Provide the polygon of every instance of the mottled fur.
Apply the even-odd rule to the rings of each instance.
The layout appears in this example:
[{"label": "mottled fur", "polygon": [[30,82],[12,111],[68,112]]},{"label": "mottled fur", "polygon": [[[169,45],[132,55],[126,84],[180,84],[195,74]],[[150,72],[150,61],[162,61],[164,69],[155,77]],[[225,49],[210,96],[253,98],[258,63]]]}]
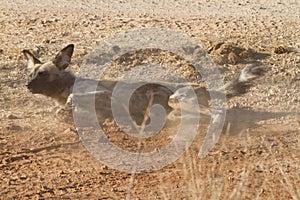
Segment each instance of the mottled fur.
[{"label": "mottled fur", "polygon": [[[84,86],[82,87],[86,88],[95,82],[95,80],[76,78],[71,72],[66,70],[70,63],[74,48],[72,43],[61,50],[52,61],[42,62],[29,51],[25,49],[23,52],[27,59],[28,63],[28,68],[30,72],[30,79],[27,86],[30,91],[35,94],[42,94],[52,98],[63,105],[71,102],[75,95],[83,102],[89,98],[90,92],[96,92],[96,111],[102,123],[107,118],[112,118],[111,105],[112,92],[117,82],[108,80],[97,81],[98,86],[97,91],[88,91],[84,89],[82,93],[78,94],[73,94],[73,88],[75,80]],[[141,124],[143,120],[148,103],[150,99],[150,94],[154,96],[153,104],[161,104],[165,109],[168,115],[172,110],[174,111],[181,109],[180,106],[179,101],[185,100],[186,102],[195,101],[188,98],[188,93],[189,87],[181,87],[173,93],[171,90],[158,84],[147,83],[136,90],[131,96],[128,110],[137,124]],[[237,78],[229,82],[222,88],[207,92],[206,87],[194,88],[200,107],[204,114],[209,114],[209,106],[210,94],[215,93],[221,93],[225,91],[228,98],[244,94],[253,84],[255,79],[256,79],[264,74],[265,68],[259,65],[255,65],[251,66],[245,67]],[[129,85],[134,83],[125,83]]]},{"label": "mottled fur", "polygon": [[72,93],[72,88],[75,80],[75,76],[70,72],[65,70],[70,63],[72,54],[73,54],[74,45],[70,44],[59,52],[52,61],[49,61],[44,63],[37,59],[29,50],[24,50],[23,53],[27,59],[28,63],[28,68],[30,72],[30,79],[27,85],[26,85],[29,90],[34,94],[41,94],[45,95],[54,99],[61,104],[65,104],[69,95]]}]

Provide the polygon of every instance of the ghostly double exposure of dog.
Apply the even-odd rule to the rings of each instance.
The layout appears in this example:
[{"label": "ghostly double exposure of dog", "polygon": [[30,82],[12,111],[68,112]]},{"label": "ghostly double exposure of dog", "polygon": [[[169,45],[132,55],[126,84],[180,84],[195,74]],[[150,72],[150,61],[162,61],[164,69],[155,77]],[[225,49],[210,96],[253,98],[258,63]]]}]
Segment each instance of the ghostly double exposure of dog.
[{"label": "ghostly double exposure of dog", "polygon": [[[28,68],[30,75],[29,81],[26,86],[32,94],[41,94],[53,99],[63,106],[70,107],[70,101],[72,105],[73,89],[75,82],[79,82],[92,83],[97,82],[97,88],[95,92],[96,96],[95,105],[100,122],[104,122],[108,118],[113,119],[111,107],[111,98],[113,90],[118,81],[106,80],[95,81],[77,77],[66,68],[70,65],[72,55],[74,50],[74,45],[70,44],[61,50],[51,61],[43,62],[37,58],[28,50],[23,51],[28,63]],[[174,92],[167,87],[153,83],[145,83],[133,93],[130,99],[128,111],[130,115],[137,125],[141,125],[145,117],[145,113],[149,104],[150,99],[152,99],[152,104],[160,104],[165,110],[167,114],[174,113],[175,110],[181,109],[178,102],[185,98],[189,98],[187,95],[187,87],[181,87]],[[255,84],[255,80],[264,75],[265,67],[261,65],[246,66],[240,73],[239,76],[225,84],[223,88],[226,93],[226,97],[229,98],[241,95],[247,92],[249,88]],[[209,116],[209,110],[210,92],[218,92],[218,90],[214,91],[209,91],[204,87],[199,87],[194,90],[198,98],[198,102],[200,106],[200,112]]]}]

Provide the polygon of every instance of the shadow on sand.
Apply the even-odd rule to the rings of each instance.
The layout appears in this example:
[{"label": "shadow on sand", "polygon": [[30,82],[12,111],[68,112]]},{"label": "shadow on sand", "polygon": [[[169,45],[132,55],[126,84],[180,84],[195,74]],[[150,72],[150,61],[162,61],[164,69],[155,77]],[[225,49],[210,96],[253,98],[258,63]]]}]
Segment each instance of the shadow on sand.
[{"label": "shadow on sand", "polygon": [[271,119],[278,119],[282,117],[290,115],[294,115],[296,113],[286,112],[259,112],[251,110],[250,110],[246,108],[241,109],[233,108],[234,109],[227,110],[227,112],[226,121],[224,126],[223,133],[225,133],[229,130],[229,134],[232,135],[239,134],[248,129],[251,128],[251,129],[260,127],[261,126],[257,123],[259,122]]}]

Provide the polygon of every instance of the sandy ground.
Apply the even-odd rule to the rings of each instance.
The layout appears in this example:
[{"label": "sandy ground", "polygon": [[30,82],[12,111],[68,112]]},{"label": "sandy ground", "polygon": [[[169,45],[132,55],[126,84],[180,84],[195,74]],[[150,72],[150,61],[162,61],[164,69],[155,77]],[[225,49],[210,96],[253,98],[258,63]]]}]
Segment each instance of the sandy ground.
[{"label": "sandy ground", "polygon": [[[0,76],[0,150],[0,183],[1,199],[165,199],[300,199],[300,124],[299,120],[300,84],[300,4],[297,0],[282,1],[217,1],[213,0],[199,1],[153,1],[143,0],[125,2],[95,1],[5,1],[1,0],[0,27]],[[269,68],[265,77],[245,95],[231,99],[228,103],[228,110],[224,131],[215,147],[205,159],[198,159],[197,155],[206,127],[198,135],[188,151],[177,161],[158,171],[133,175],[108,168],[92,156],[85,148],[79,139],[74,125],[63,121],[55,115],[55,103],[46,97],[30,94],[25,85],[28,79],[25,59],[21,54],[22,49],[31,49],[43,60],[51,59],[55,53],[69,43],[76,44],[71,69],[76,72],[84,60],[83,56],[117,33],[143,27],[166,28],[186,34],[207,48],[216,42],[232,43],[245,49],[250,48],[264,56],[251,58],[261,62]],[[218,64],[226,81],[232,77],[245,66],[245,62],[224,63],[217,51],[210,54]],[[113,127],[108,126],[107,130],[113,139],[118,138],[120,133]],[[136,148],[136,144],[124,140],[122,145],[130,150]],[[148,144],[162,143],[168,141],[158,137]]]}]

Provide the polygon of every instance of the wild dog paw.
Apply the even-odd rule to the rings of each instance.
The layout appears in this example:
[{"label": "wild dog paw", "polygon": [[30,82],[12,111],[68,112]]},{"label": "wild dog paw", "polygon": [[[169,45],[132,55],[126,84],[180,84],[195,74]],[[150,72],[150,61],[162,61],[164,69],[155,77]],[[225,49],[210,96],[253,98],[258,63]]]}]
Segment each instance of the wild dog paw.
[{"label": "wild dog paw", "polygon": [[74,95],[72,94],[70,94],[67,99],[67,100],[65,104],[65,108],[64,109],[68,110],[72,110],[74,106],[73,101],[73,99]]},{"label": "wild dog paw", "polygon": [[60,108],[56,110],[55,113],[55,117],[62,121],[69,123],[73,122],[72,110],[67,108]]}]

